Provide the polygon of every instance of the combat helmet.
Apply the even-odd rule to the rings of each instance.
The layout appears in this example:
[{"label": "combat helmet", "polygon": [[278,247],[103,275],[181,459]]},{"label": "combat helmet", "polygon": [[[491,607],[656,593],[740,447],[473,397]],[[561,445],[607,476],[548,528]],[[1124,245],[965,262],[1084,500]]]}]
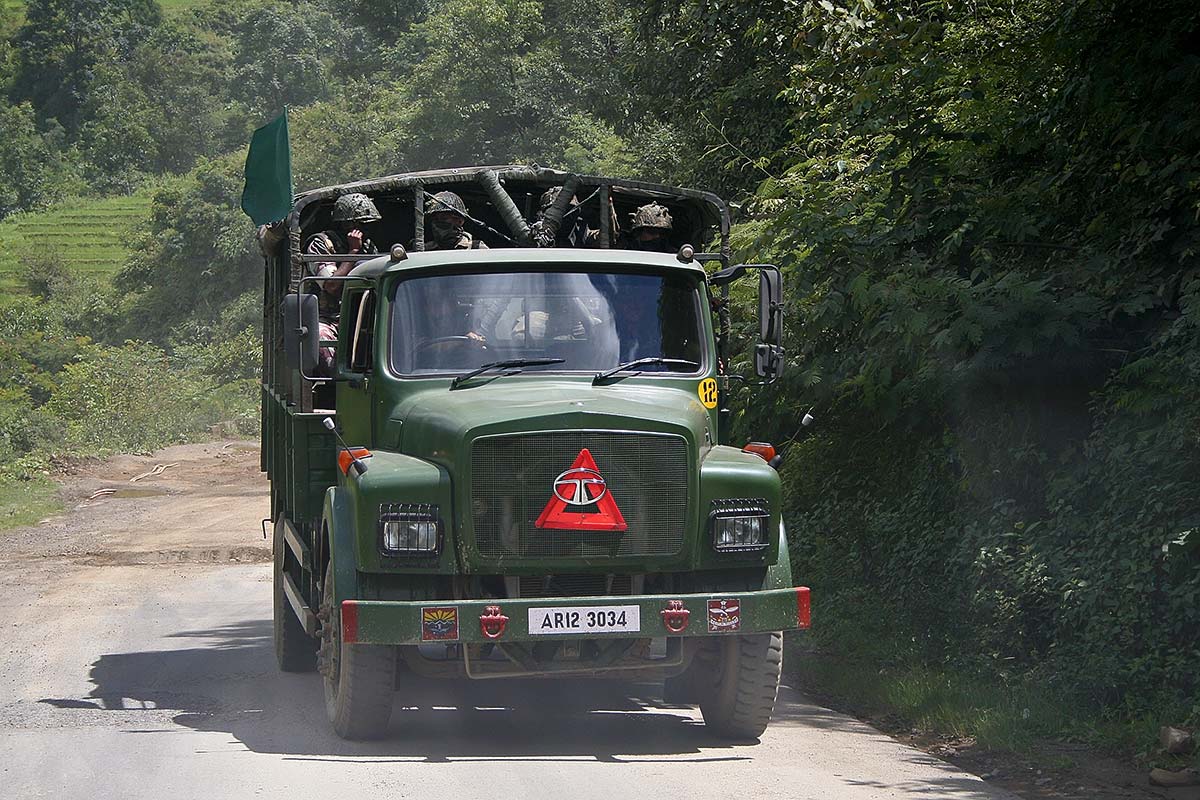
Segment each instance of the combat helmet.
[{"label": "combat helmet", "polygon": [[469,216],[464,202],[460,196],[450,191],[441,191],[434,195],[426,204],[425,214],[433,214],[452,211],[465,218]]},{"label": "combat helmet", "polygon": [[351,193],[339,197],[334,205],[333,216],[333,222],[361,222],[366,223],[379,221],[381,216],[372,200],[364,194],[358,193]]},{"label": "combat helmet", "polygon": [[[544,216],[545,213],[555,201],[564,188],[560,186],[549,187],[541,196],[539,207],[539,216]],[[569,206],[577,206],[579,203],[578,198],[573,196],[570,202]]]},{"label": "combat helmet", "polygon": [[654,228],[669,232],[672,230],[672,218],[667,207],[654,202],[638,208],[632,215],[632,232],[636,233],[639,229]]}]

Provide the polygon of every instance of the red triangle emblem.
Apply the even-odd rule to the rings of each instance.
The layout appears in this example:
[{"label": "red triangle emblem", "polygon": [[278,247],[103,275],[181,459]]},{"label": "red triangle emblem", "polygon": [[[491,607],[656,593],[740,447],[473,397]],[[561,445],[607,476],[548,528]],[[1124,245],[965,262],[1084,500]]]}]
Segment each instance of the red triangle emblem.
[{"label": "red triangle emblem", "polygon": [[[595,462],[588,449],[583,448],[569,469],[560,474],[554,481],[551,498],[535,522],[536,528],[551,529],[605,531],[626,531],[628,526]],[[595,510],[581,511],[578,508],[595,506]]]}]

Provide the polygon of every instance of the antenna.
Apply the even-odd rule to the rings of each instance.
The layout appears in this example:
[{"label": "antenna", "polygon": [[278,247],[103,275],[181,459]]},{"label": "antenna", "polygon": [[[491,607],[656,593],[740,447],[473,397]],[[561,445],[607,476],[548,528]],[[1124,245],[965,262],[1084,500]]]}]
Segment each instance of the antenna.
[{"label": "antenna", "polygon": [[341,436],[332,417],[325,417],[323,420],[324,427],[334,434],[341,446],[350,454],[351,462],[351,466],[355,471],[360,478],[368,469],[367,464],[356,456],[355,457],[354,452]]}]

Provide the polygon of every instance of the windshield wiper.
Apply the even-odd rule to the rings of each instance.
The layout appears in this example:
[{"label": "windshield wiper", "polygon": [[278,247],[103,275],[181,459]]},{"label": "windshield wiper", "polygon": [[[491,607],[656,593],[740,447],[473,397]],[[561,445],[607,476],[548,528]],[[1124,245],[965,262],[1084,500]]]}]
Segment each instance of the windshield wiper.
[{"label": "windshield wiper", "polygon": [[[693,370],[699,368],[700,364],[694,361],[659,357],[648,357],[637,359],[617,366],[609,370],[596,374],[593,379],[593,385],[639,366],[654,364],[689,367]],[[640,370],[633,373],[633,375],[642,374]]]},{"label": "windshield wiper", "polygon": [[471,379],[494,369],[513,369],[514,371],[506,374],[517,374],[523,367],[550,365],[564,362],[565,358],[556,358],[543,357],[539,358],[521,358],[504,360],[486,363],[469,372],[454,378],[451,383],[450,390],[455,389]]}]

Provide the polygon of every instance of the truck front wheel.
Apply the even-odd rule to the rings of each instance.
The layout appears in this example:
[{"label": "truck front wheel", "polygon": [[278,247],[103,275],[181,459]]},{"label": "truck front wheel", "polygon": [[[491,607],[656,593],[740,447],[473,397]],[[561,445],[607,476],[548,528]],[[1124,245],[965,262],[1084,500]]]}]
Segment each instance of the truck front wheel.
[{"label": "truck front wheel", "polygon": [[327,715],[337,734],[342,738],[360,740],[382,738],[387,732],[394,691],[396,652],[394,647],[346,643],[342,641],[341,616],[334,600],[332,561],[326,569],[319,617],[321,624],[321,646],[318,660],[323,679]]},{"label": "truck front wheel", "polygon": [[765,731],[773,712],[780,681],[782,662],[782,632],[767,633],[714,639],[697,657],[706,669],[699,670],[695,684],[705,724],[720,736],[736,739],[756,739]]}]

